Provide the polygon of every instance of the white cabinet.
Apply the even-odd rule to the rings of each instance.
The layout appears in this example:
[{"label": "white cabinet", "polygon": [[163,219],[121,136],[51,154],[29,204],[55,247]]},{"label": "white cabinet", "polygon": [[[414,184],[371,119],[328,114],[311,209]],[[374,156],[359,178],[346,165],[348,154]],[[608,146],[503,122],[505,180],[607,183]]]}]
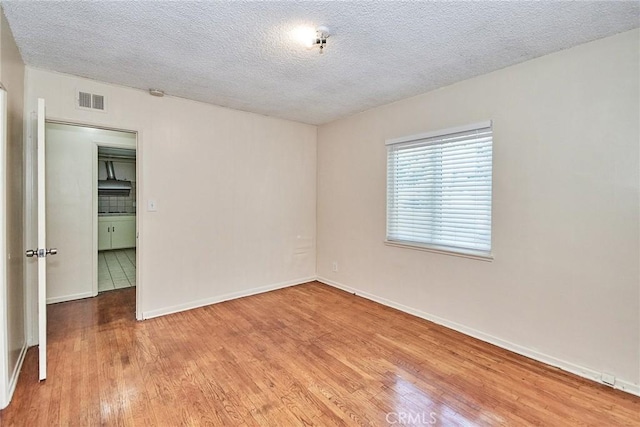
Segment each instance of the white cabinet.
[{"label": "white cabinet", "polygon": [[98,222],[98,251],[102,250],[111,249],[111,232],[110,234],[111,226],[111,221],[106,218],[99,217]]},{"label": "white cabinet", "polygon": [[119,249],[136,247],[136,225],[135,216],[106,216],[98,218],[98,250]]}]

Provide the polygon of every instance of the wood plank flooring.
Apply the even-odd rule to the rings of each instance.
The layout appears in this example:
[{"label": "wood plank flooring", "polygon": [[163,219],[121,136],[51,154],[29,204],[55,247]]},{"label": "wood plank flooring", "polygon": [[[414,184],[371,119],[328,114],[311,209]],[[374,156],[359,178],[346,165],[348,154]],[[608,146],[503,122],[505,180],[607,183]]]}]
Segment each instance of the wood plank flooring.
[{"label": "wood plank flooring", "polygon": [[351,426],[440,425],[444,426],[527,425],[580,425],[609,426],[640,425],[640,398],[599,385],[425,321],[315,282],[146,321],[134,321],[135,289],[115,290],[90,299],[49,306],[49,378],[41,384],[37,379],[37,349],[29,349],[12,403],[0,415],[1,426],[108,425],[317,426]]}]

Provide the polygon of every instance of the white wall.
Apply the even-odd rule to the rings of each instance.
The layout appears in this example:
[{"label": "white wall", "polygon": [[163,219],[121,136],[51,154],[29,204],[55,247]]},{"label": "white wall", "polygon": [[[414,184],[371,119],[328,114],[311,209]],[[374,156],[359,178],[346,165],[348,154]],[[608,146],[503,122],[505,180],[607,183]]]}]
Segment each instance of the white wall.
[{"label": "white wall", "polygon": [[58,254],[47,258],[47,287],[46,298],[47,304],[95,296],[94,285],[96,271],[94,248],[94,228],[98,213],[94,213],[95,189],[94,178],[96,170],[97,147],[85,135],[81,128],[56,124],[46,124],[46,207],[47,247],[56,247]]},{"label": "white wall", "polygon": [[0,339],[5,340],[6,347],[0,344],[0,364],[3,368],[0,374],[0,410],[8,403],[16,383],[26,347],[25,320],[25,297],[23,277],[24,261],[23,228],[23,110],[24,88],[24,65],[3,12],[0,13],[0,81],[7,91],[8,103],[6,163],[0,167],[6,187],[6,223],[1,225],[6,229],[6,254],[2,254],[2,262],[7,269],[0,269],[5,272],[5,280],[0,282],[0,288],[6,283],[6,289],[0,289],[0,314]]},{"label": "white wall", "polygon": [[[274,287],[303,282],[315,276],[316,127],[228,109],[173,97],[156,98],[142,91],[35,69],[27,68],[25,108],[27,113],[35,109],[38,96],[46,99],[48,118],[79,123],[92,124],[138,132],[139,241],[138,288],[144,316],[149,317]],[[76,109],[74,102],[76,88],[107,96],[108,111],[104,113]],[[157,202],[157,212],[149,212],[146,208],[149,198]],[[30,276],[29,286],[34,286]]]},{"label": "white wall", "polygon": [[[615,374],[618,386],[640,393],[639,168],[640,113],[639,84],[639,34],[637,30],[566,50],[321,126],[318,132],[318,275],[325,281],[359,292],[587,376],[597,377],[601,371]],[[385,246],[386,139],[488,120],[494,124],[493,263],[408,249]],[[334,260],[338,263],[338,272],[331,271]]]}]

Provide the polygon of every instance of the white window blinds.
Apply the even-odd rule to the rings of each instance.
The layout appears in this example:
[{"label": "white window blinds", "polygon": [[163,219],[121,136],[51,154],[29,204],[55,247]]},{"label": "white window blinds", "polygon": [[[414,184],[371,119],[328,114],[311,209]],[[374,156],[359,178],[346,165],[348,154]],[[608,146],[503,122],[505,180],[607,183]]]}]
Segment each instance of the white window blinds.
[{"label": "white window blinds", "polygon": [[387,240],[392,242],[430,246],[446,250],[487,254],[491,253],[492,154],[492,131],[491,122],[411,137],[388,141],[387,214]]}]

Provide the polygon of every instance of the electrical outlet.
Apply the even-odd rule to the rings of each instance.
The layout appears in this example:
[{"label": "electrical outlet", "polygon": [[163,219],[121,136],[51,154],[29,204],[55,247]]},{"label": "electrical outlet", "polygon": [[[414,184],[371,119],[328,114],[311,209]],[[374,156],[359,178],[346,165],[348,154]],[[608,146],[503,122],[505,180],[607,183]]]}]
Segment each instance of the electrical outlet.
[{"label": "electrical outlet", "polygon": [[335,260],[332,264],[332,271],[334,272],[338,272],[338,264]]}]

